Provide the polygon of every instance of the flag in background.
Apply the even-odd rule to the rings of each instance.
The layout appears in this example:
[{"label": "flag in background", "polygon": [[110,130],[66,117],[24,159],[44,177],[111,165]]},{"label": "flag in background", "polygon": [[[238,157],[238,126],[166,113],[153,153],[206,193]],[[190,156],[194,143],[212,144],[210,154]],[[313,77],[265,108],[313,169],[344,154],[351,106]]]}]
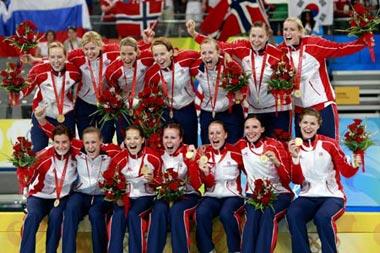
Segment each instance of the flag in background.
[{"label": "flag in background", "polygon": [[142,0],[140,1],[131,1],[123,2],[121,1],[116,3],[114,9],[114,13],[116,17],[116,27],[119,37],[133,36],[134,37],[141,37],[143,30],[151,26],[156,23],[158,19],[161,15],[163,8],[163,0]]},{"label": "flag in background", "polygon": [[8,13],[5,20],[7,35],[11,35],[15,33],[15,30],[18,24],[25,20],[31,20],[38,27],[38,31],[43,33],[48,30],[59,31],[66,31],[69,26],[78,28],[91,29],[90,19],[87,5],[85,0],[14,0],[9,2]]},{"label": "flag in background", "polygon": [[291,0],[293,1],[289,1],[288,8],[289,12],[289,16],[294,17],[299,17],[303,11],[307,10],[311,11],[312,15],[317,23],[321,25],[332,25],[333,21],[333,1],[310,0]]},{"label": "flag in background", "polygon": [[268,18],[266,14],[262,0],[221,0],[216,7],[212,9],[202,23],[200,29],[202,33],[215,37],[219,40],[224,41],[228,39],[228,37],[239,34],[249,32],[252,24],[256,21],[262,21],[269,24]]}]

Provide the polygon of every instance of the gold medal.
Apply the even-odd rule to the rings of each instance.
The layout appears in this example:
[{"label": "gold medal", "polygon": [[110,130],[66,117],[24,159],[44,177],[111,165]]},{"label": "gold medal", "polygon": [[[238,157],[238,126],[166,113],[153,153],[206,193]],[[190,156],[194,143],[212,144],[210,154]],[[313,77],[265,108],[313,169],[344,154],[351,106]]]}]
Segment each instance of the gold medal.
[{"label": "gold medal", "polygon": [[59,199],[55,199],[54,203],[54,207],[58,207],[60,203],[60,200]]},{"label": "gold medal", "polygon": [[57,120],[59,123],[63,123],[65,120],[65,116],[62,114],[58,114],[57,116]]},{"label": "gold medal", "polygon": [[174,116],[173,110],[170,110],[169,115],[170,118],[172,119]]},{"label": "gold medal", "polygon": [[296,98],[297,96],[297,98],[301,97],[301,91],[298,89],[293,91],[295,92],[293,93]]},{"label": "gold medal", "polygon": [[299,147],[303,144],[303,140],[302,139],[298,137],[299,138],[295,138],[295,144],[298,148]]},{"label": "gold medal", "polygon": [[194,152],[190,150],[188,151],[187,151],[186,155],[185,155],[187,159],[192,159],[194,156]]},{"label": "gold medal", "polygon": [[199,160],[200,166],[203,166],[207,164],[208,160],[207,156],[203,155],[202,155]]},{"label": "gold medal", "polygon": [[141,169],[141,174],[143,175],[147,175],[152,172],[151,171],[148,167],[149,166],[144,165]]},{"label": "gold medal", "polygon": [[261,162],[265,163],[268,162],[269,159],[268,156],[264,155],[261,155],[260,158]]}]

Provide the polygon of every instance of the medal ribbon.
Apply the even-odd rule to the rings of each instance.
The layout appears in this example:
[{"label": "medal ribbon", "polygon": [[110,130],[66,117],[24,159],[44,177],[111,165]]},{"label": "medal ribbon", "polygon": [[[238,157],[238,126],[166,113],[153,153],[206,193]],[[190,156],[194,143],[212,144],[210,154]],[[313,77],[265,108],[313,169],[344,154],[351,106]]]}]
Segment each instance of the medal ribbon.
[{"label": "medal ribbon", "polygon": [[252,73],[255,87],[257,91],[257,98],[259,98],[261,89],[264,72],[265,67],[267,58],[267,53],[265,52],[263,56],[263,58],[260,75],[259,80],[259,82],[257,79],[255,65],[255,54],[252,50],[251,57],[251,59]]},{"label": "medal ribbon", "polygon": [[[137,66],[136,61],[133,66],[133,77],[131,85],[131,91],[129,93],[128,97],[129,109],[132,109],[133,104],[133,100],[135,96],[136,89],[137,77]],[[127,79],[125,74],[124,67],[123,66],[123,71],[124,79],[126,84],[126,88],[127,90],[128,82],[127,84]]]},{"label": "medal ribbon", "polygon": [[[65,158],[64,168],[62,173],[61,178],[58,179],[57,173],[56,166],[54,166],[54,176],[56,188],[56,197],[59,201],[62,190],[64,182],[67,169],[68,165],[69,157],[66,160]],[[55,158],[54,156],[54,165],[56,165]]]},{"label": "medal ribbon", "polygon": [[56,85],[55,81],[55,77],[52,71],[51,72],[52,84],[57,105],[58,113],[59,115],[63,115],[64,100],[65,92],[65,82],[66,72],[63,73],[62,81],[62,85],[60,94],[58,94],[57,86]]},{"label": "medal ribbon", "polygon": [[[173,110],[174,96],[174,91],[175,77],[174,73],[175,74],[174,62],[172,62],[171,71],[172,75],[171,86],[171,98],[169,108],[170,112],[171,111]],[[168,96],[168,85],[166,81],[163,77],[163,74],[161,68],[160,70],[160,77],[164,94],[164,95]]]},{"label": "medal ribbon", "polygon": [[98,101],[102,93],[103,83],[102,77],[103,67],[103,57],[101,54],[99,58],[98,77],[98,86],[96,82],[94,73],[89,59],[88,58],[87,64],[89,68],[92,84],[96,98],[97,98]]},{"label": "medal ribbon", "polygon": [[212,109],[212,112],[216,111],[215,110],[218,93],[219,89],[220,75],[222,67],[221,64],[218,64],[217,69],[217,74],[216,81],[214,89],[214,97],[212,96],[210,84],[209,80],[209,76],[207,68],[205,66],[207,81],[207,83],[210,96],[210,101]]},{"label": "medal ribbon", "polygon": [[[296,71],[296,75],[294,83],[294,90],[298,90],[300,89],[301,77],[302,67],[303,51],[303,47],[301,42],[300,48],[298,65]],[[290,56],[291,62],[293,69],[295,68],[294,59],[293,61],[292,52],[290,49]]]}]

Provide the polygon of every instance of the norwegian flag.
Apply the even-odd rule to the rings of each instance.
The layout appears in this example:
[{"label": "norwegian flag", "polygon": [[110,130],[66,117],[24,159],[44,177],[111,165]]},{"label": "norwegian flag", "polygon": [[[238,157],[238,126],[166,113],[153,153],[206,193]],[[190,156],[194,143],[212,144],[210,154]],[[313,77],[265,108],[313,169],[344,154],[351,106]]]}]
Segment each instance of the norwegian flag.
[{"label": "norwegian flag", "polygon": [[113,12],[116,18],[116,27],[119,37],[133,36],[139,38],[143,34],[143,30],[149,27],[153,27],[157,20],[161,15],[163,8],[163,0],[130,0],[125,2],[121,1],[116,3]]},{"label": "norwegian flag", "polygon": [[213,9],[211,11],[202,23],[200,29],[202,33],[207,34],[218,39],[218,40],[223,41],[227,40],[231,36],[238,34],[249,32],[252,24],[256,21],[262,21],[269,24],[268,18],[265,12],[264,5],[262,0],[220,0],[217,6]]}]

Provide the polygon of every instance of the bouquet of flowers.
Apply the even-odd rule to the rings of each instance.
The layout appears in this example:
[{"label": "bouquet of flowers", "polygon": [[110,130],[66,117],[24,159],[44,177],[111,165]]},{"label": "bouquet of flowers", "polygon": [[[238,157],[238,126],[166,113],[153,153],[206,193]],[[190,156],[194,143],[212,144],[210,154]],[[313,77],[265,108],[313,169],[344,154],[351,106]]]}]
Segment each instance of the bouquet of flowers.
[{"label": "bouquet of flowers", "polygon": [[348,35],[362,36],[364,34],[368,34],[369,36],[364,37],[364,42],[368,45],[370,52],[371,61],[375,62],[374,42],[372,38],[373,32],[377,29],[379,24],[380,24],[380,20],[379,15],[372,16],[370,10],[365,7],[359,3],[355,3],[352,8],[353,8],[351,15],[350,22],[349,20],[350,27],[344,31],[348,32]]},{"label": "bouquet of flowers", "polygon": [[122,199],[123,195],[125,195],[127,186],[126,180],[124,176],[119,173],[118,169],[115,170],[117,171],[110,170],[106,170],[103,174],[103,180],[99,181],[98,185],[105,194],[105,200],[110,201],[115,201]]},{"label": "bouquet of flowers", "polygon": [[362,161],[362,168],[363,172],[365,171],[364,160],[364,153],[366,149],[374,144],[370,137],[370,133],[366,131],[366,126],[362,124],[362,120],[360,119],[354,119],[354,122],[349,125],[348,125],[346,133],[344,135],[344,143],[355,155],[359,155]]},{"label": "bouquet of flowers", "polygon": [[11,158],[9,159],[12,164],[17,168],[16,174],[21,188],[26,187],[29,183],[32,171],[31,173],[30,169],[36,160],[35,154],[32,150],[32,143],[24,137],[17,137],[17,141],[13,146],[13,152]]},{"label": "bouquet of flowers", "polygon": [[140,126],[142,129],[148,142],[152,148],[160,148],[161,146],[160,132],[162,127],[162,116],[165,105],[164,97],[161,90],[158,86],[151,86],[147,85],[139,95],[139,103],[134,110],[134,124]]},{"label": "bouquet of flowers", "polygon": [[6,39],[9,43],[11,45],[19,49],[19,50],[21,54],[25,54],[30,53],[31,49],[37,47],[39,39],[38,37],[37,28],[35,24],[29,20],[26,20],[18,25],[16,29],[16,34],[11,36]]},{"label": "bouquet of flowers", "polygon": [[[280,107],[287,102],[290,98],[293,91],[293,84],[295,76],[295,71],[292,66],[287,61],[282,60],[276,63],[273,67],[272,65],[273,72],[271,78],[268,82],[268,88],[271,93],[274,97],[276,102],[276,113],[279,105]],[[295,91],[299,93],[299,90]]]},{"label": "bouquet of flowers", "polygon": [[6,89],[9,93],[8,97],[10,105],[14,106],[19,104],[20,91],[28,85],[24,78],[22,76],[22,66],[23,66],[21,62],[16,62],[18,63],[7,63],[6,68],[6,69],[1,71],[0,74],[2,78],[1,86]]},{"label": "bouquet of flowers", "polygon": [[127,117],[128,113],[128,109],[126,108],[124,100],[122,96],[116,93],[115,88],[111,88],[106,90],[102,92],[98,99],[98,108],[96,112],[93,114],[97,114],[102,117],[100,121],[101,126],[102,128],[106,121],[112,120],[116,120],[120,117],[123,117],[128,121]]},{"label": "bouquet of flowers", "polygon": [[260,210],[263,212],[265,208],[269,207],[273,208],[273,202],[275,201],[276,197],[275,193],[274,192],[274,188],[270,180],[266,179],[264,180],[259,178],[254,181],[254,190],[252,195],[246,202],[251,205],[255,207],[256,210]]},{"label": "bouquet of flowers", "polygon": [[246,95],[246,94],[248,90],[248,80],[249,76],[244,73],[243,73],[238,69],[231,68],[227,68],[224,72],[223,74],[221,86],[226,92],[227,90],[227,96],[229,100],[229,107],[231,110],[233,103],[234,99],[237,104],[241,102],[240,99],[235,99],[237,94]]},{"label": "bouquet of flowers", "polygon": [[168,202],[169,203],[173,202],[181,198],[184,193],[186,186],[186,182],[178,177],[178,173],[171,168],[168,168],[163,174],[163,181],[162,183],[158,183],[155,187],[156,191],[156,198],[158,199],[162,199]]}]

